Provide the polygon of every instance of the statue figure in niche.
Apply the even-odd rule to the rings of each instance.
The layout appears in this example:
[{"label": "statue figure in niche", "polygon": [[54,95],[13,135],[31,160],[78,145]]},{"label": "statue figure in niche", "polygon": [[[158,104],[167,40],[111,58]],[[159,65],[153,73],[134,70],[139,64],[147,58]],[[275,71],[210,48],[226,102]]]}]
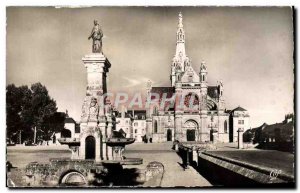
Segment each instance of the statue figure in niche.
[{"label": "statue figure in niche", "polygon": [[97,119],[98,114],[99,110],[99,107],[97,103],[97,99],[93,97],[91,100],[89,111],[89,115],[90,119],[95,120],[93,119]]},{"label": "statue figure in niche", "polygon": [[113,113],[113,107],[111,103],[110,99],[107,95],[105,98],[105,108],[104,106],[105,110],[104,108],[106,114],[108,115],[112,115]]},{"label": "statue figure in niche", "polygon": [[176,70],[179,71],[181,71],[181,65],[178,63],[176,66]]},{"label": "statue figure in niche", "polygon": [[190,63],[188,59],[185,59],[184,63],[186,67],[190,66]]},{"label": "statue figure in niche", "polygon": [[182,39],[182,33],[180,29],[179,38],[181,41]]},{"label": "statue figure in niche", "polygon": [[102,41],[103,33],[97,20],[94,20],[94,26],[90,35],[88,38],[90,41],[91,37],[93,41],[92,48],[92,52],[95,53],[103,53],[102,48]]}]

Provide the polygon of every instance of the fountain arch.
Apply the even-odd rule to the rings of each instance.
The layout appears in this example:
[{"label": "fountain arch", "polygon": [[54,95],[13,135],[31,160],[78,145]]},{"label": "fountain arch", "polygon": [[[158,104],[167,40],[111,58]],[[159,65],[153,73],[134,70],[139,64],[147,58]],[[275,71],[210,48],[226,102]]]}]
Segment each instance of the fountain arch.
[{"label": "fountain arch", "polygon": [[85,159],[95,159],[96,155],[96,141],[94,136],[87,136],[85,140],[85,150],[86,154],[85,155]]}]

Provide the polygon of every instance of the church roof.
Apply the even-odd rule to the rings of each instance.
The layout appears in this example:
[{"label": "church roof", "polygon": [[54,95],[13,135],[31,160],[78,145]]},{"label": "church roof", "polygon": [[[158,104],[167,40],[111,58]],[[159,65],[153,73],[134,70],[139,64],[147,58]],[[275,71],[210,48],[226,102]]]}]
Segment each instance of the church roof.
[{"label": "church roof", "polygon": [[[175,92],[175,88],[173,87],[152,87],[151,91],[151,94],[158,94],[159,97],[158,102],[160,106],[163,99],[163,98],[168,99],[172,98],[172,97]],[[172,106],[172,102],[170,101],[165,101],[163,105],[163,109],[166,110],[170,110],[168,109],[173,108]],[[155,95],[152,95],[151,98],[152,101],[157,100]]]},{"label": "church roof", "polygon": [[235,111],[247,111],[247,110],[239,106],[238,107],[232,110],[232,112]]},{"label": "church roof", "polygon": [[218,90],[218,86],[208,86],[207,91],[208,96],[210,96],[212,98],[218,98],[219,95]]},{"label": "church roof", "polygon": [[[149,92],[153,93],[158,94],[160,98],[160,101],[165,93],[166,97],[167,98],[171,98],[175,92],[175,88],[173,87],[152,87],[151,91]],[[154,97],[156,96],[153,96],[152,95],[151,100],[156,98]]]},{"label": "church roof", "polygon": [[76,124],[75,120],[74,119],[70,117],[66,117],[64,123],[72,123]]},{"label": "church roof", "polygon": [[183,73],[181,78],[181,82],[185,83],[186,82],[199,82],[200,80],[199,76],[198,75],[191,65],[189,63],[188,66],[185,67],[185,69],[184,73]]}]

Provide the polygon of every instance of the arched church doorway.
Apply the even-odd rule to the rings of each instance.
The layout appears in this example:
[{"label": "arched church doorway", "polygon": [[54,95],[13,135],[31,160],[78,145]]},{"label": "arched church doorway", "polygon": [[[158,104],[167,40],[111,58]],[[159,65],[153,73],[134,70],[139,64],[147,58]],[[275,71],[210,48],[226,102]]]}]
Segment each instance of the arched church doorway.
[{"label": "arched church doorway", "polygon": [[187,135],[186,133],[187,141],[195,141],[195,129],[187,129]]},{"label": "arched church doorway", "polygon": [[196,141],[196,136],[198,133],[198,125],[196,121],[192,120],[187,120],[189,121],[185,122],[184,126],[186,130],[186,140],[189,141]]},{"label": "arched church doorway", "polygon": [[88,136],[85,140],[85,159],[95,159],[95,152],[96,154],[95,147],[95,138],[92,136]]},{"label": "arched church doorway", "polygon": [[172,131],[173,130],[169,129],[167,131],[167,141],[172,141]]}]

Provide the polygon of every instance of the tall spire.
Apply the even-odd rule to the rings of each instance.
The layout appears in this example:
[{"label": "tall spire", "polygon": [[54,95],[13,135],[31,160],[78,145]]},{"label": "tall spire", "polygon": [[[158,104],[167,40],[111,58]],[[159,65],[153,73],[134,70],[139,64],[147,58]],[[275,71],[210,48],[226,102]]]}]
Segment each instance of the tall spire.
[{"label": "tall spire", "polygon": [[178,24],[176,36],[177,41],[176,42],[176,51],[175,55],[173,59],[173,63],[176,67],[177,69],[181,68],[180,69],[183,73],[185,70],[185,66],[190,63],[190,61],[186,54],[185,47],[185,32],[183,28],[183,17],[181,12],[180,11],[178,18]]},{"label": "tall spire", "polygon": [[171,71],[171,82],[172,86],[174,86],[176,81],[178,81],[178,78],[176,78],[176,72],[177,74],[179,73],[178,77],[180,77],[182,73],[186,70],[186,66],[188,66],[190,65],[190,61],[186,54],[185,49],[185,33],[183,27],[183,17],[181,11],[178,16],[178,23],[176,37],[176,52],[174,57],[173,60]]},{"label": "tall spire", "polygon": [[[185,33],[183,27],[183,17],[181,12],[179,13],[178,22],[177,37],[176,54],[178,56],[180,55],[185,56]],[[179,53],[181,52],[182,54]]]}]

